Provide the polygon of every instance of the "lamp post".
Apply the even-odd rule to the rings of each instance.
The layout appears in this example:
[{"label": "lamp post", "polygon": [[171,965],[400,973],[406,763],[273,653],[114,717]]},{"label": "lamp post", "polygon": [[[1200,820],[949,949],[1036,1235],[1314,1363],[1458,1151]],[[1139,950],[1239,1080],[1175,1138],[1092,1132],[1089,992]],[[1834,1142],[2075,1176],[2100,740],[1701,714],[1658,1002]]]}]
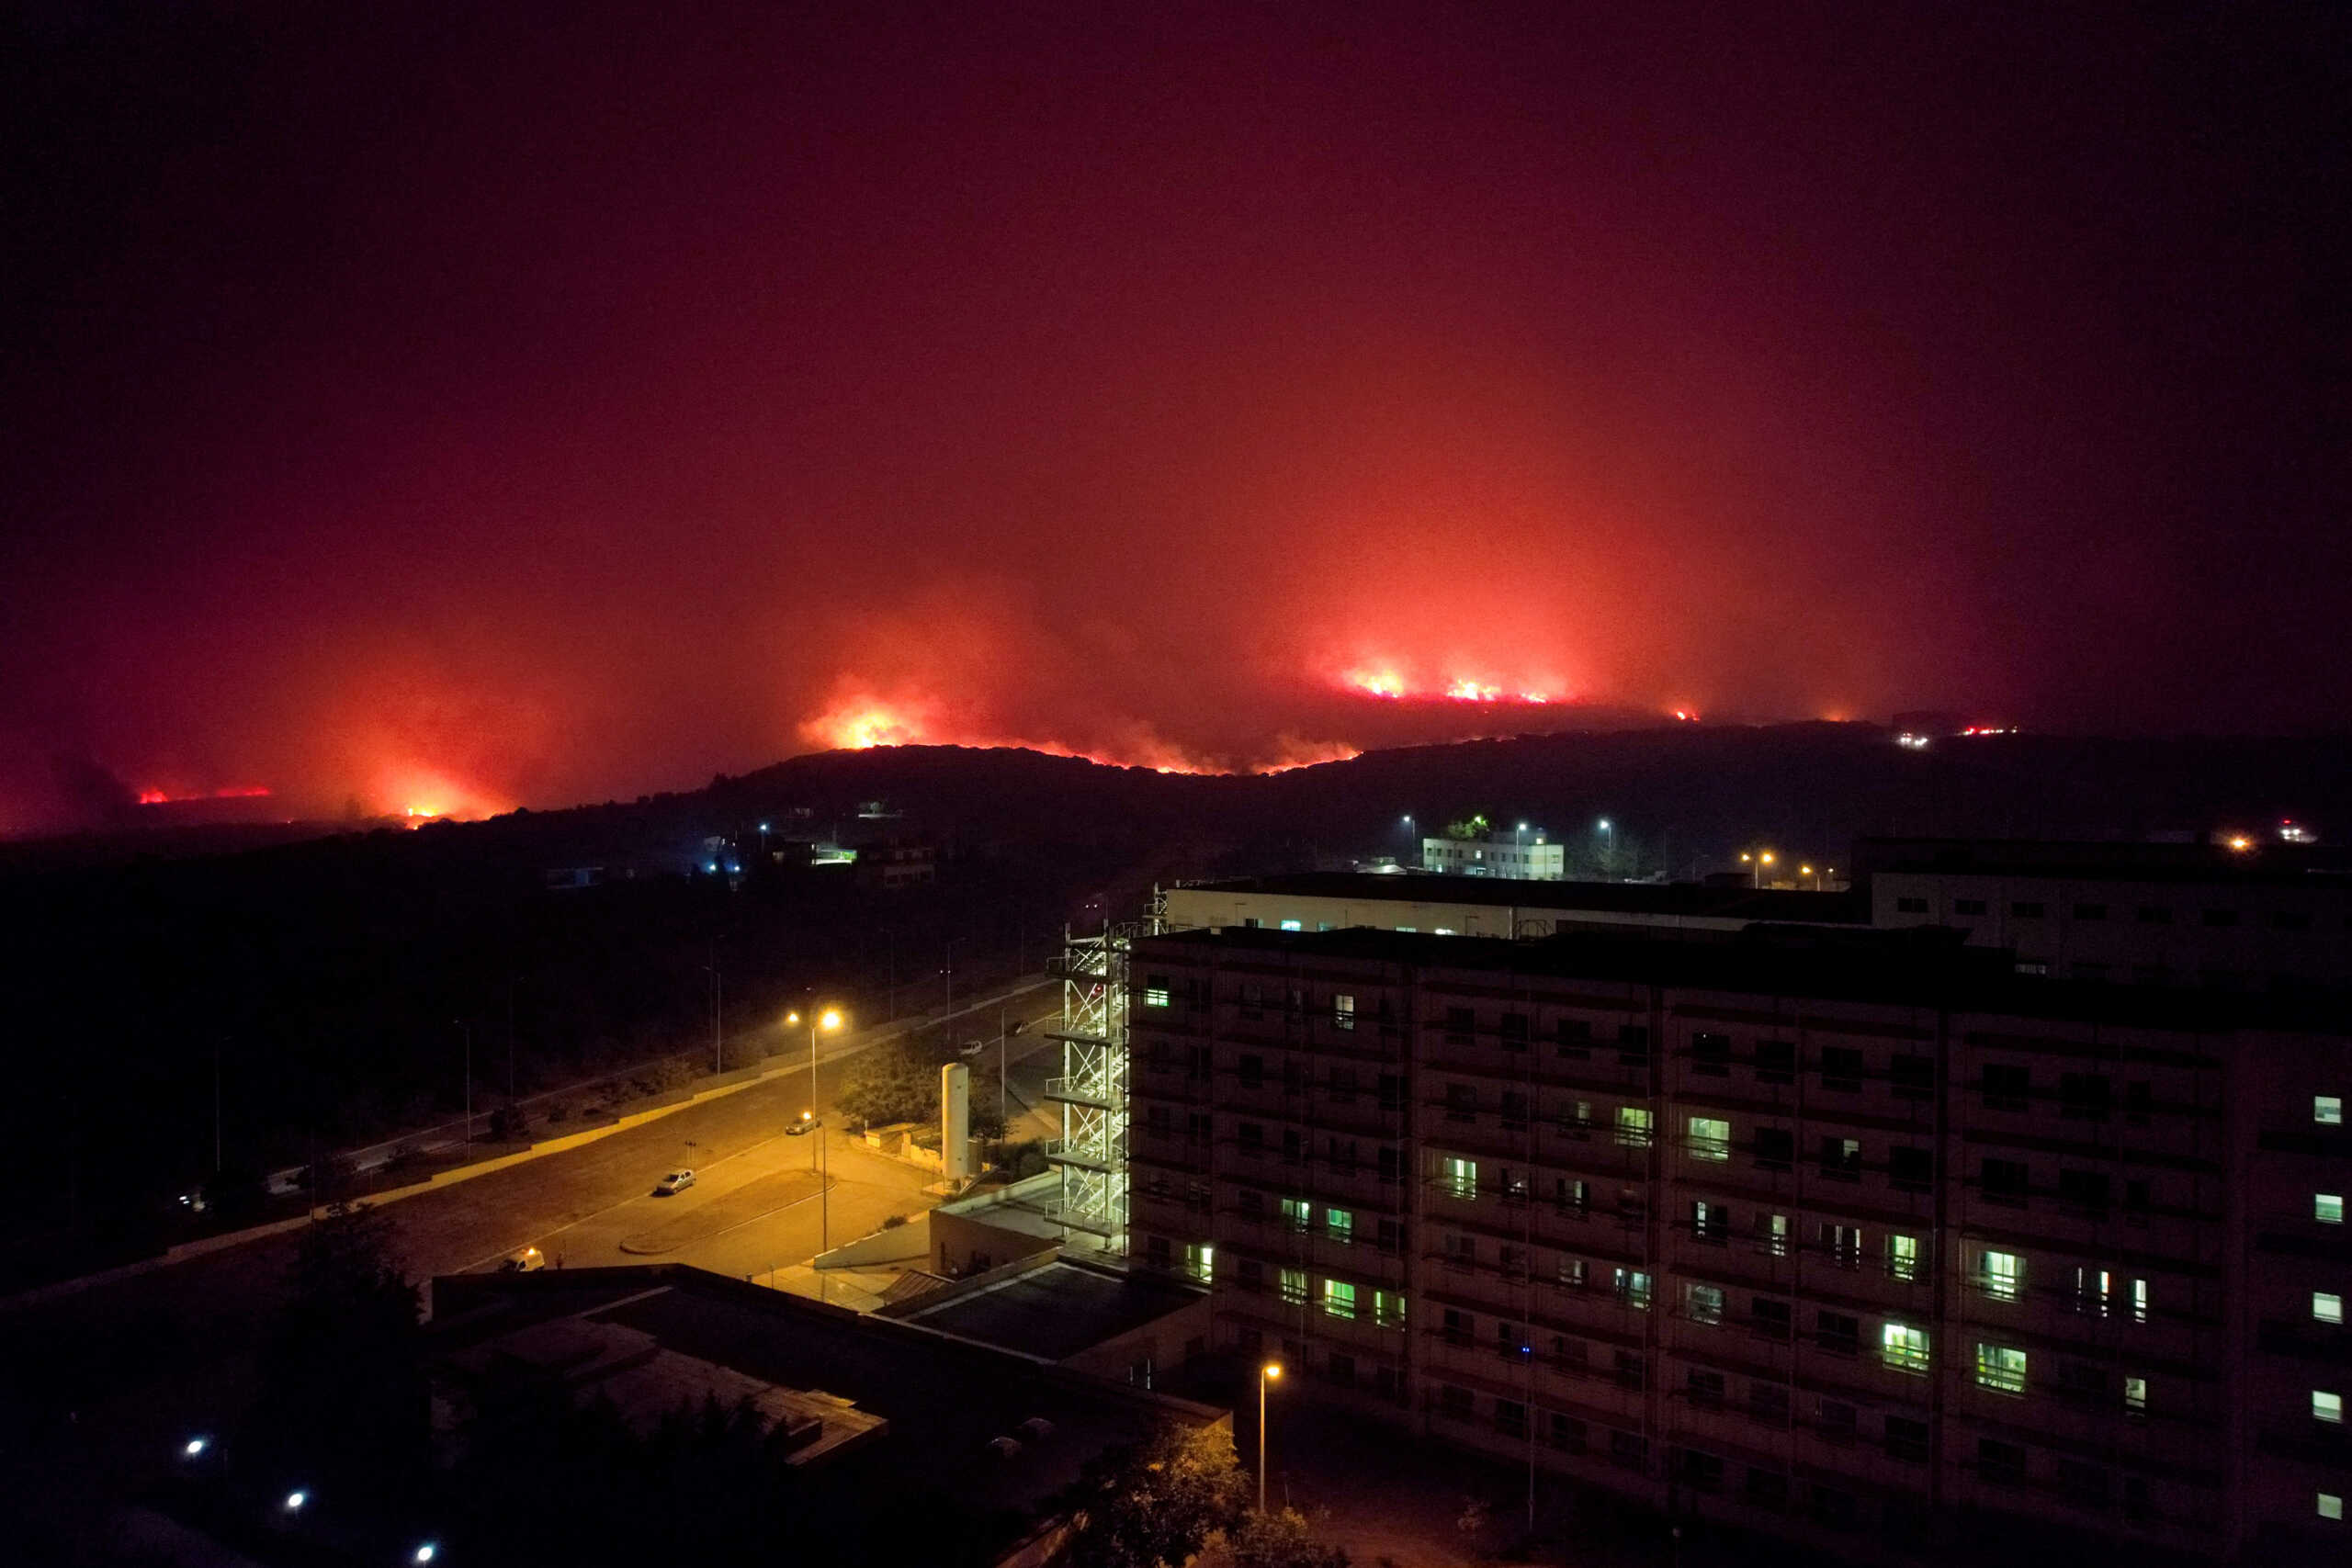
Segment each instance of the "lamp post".
[{"label": "lamp post", "polygon": [[1258,1461],[1259,1510],[1261,1515],[1267,1510],[1267,1472],[1266,1467],[1267,1428],[1266,1418],[1268,1384],[1280,1379],[1283,1371],[1279,1362],[1268,1361],[1261,1366],[1259,1382],[1259,1457]]},{"label": "lamp post", "polygon": [[[830,1031],[841,1028],[842,1018],[838,1010],[827,1009],[820,1013],[813,1013],[809,1019],[810,1054],[809,1109],[804,1111],[804,1121],[817,1122],[814,1111],[818,1097],[818,1037],[820,1030]],[[811,1128],[818,1145],[812,1149],[811,1168],[820,1172],[820,1255],[829,1240],[829,1154],[825,1149],[825,1133],[820,1124]],[[788,1025],[797,1025],[802,1016],[796,1010],[788,1013],[786,1021]]]},{"label": "lamp post", "polygon": [[464,1072],[463,1100],[465,1122],[464,1141],[470,1145],[472,1130],[471,1101],[470,1045],[470,1024],[462,1020],[453,1020],[453,1023],[460,1029],[464,1043]]}]

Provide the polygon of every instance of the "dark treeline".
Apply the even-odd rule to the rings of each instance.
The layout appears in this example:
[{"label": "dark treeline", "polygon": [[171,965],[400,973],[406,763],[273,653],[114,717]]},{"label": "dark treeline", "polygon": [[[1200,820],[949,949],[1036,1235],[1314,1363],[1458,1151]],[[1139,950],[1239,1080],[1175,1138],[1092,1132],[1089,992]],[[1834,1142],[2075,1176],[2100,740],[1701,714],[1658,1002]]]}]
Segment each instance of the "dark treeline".
[{"label": "dark treeline", "polygon": [[[10,1174],[44,1190],[9,1242],[47,1249],[61,1234],[150,1232],[177,1190],[200,1181],[243,1190],[265,1173],[448,1119],[464,1105],[469,1050],[473,1109],[485,1133],[511,1092],[527,1098],[676,1053],[697,1072],[711,1061],[715,990],[733,1068],[783,1044],[778,1018],[808,998],[849,1006],[862,1023],[939,1003],[952,976],[957,995],[1042,964],[1088,868],[1077,858],[1039,868],[974,854],[948,862],[936,886],[888,892],[836,870],[788,875],[750,861],[739,889],[721,877],[653,874],[562,893],[546,890],[541,860],[487,826],[339,838],[254,853],[16,878],[6,968],[9,1094],[0,1098],[0,1145]],[[217,1071],[219,1155],[228,1177],[214,1181]]]}]

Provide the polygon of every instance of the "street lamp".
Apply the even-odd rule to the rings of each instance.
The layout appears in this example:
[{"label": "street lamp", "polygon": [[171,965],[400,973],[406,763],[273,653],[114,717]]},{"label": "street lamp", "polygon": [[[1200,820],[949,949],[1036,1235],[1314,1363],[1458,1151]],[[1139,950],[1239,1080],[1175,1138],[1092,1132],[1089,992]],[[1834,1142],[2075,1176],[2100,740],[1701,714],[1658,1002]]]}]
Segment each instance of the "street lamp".
[{"label": "street lamp", "polygon": [[1267,1388],[1270,1382],[1279,1381],[1283,1370],[1279,1362],[1268,1361],[1261,1366],[1259,1385],[1259,1453],[1258,1472],[1260,1514],[1265,1513],[1267,1505],[1266,1432]]},{"label": "street lamp", "polygon": [[1760,878],[1764,868],[1772,864],[1776,856],[1770,852],[1767,851],[1759,853],[1755,881],[1760,886]]},{"label": "street lamp", "polygon": [[[810,1060],[809,1110],[804,1111],[804,1121],[815,1123],[814,1106],[818,1098],[818,1037],[820,1030],[832,1031],[842,1027],[842,1018],[838,1010],[829,1009],[809,1018]],[[814,1129],[818,1145],[812,1149],[811,1166],[820,1173],[820,1254],[829,1240],[829,1207],[826,1173],[819,1165],[821,1158],[829,1167],[829,1156],[824,1148],[825,1139],[823,1130],[820,1124]],[[788,1025],[797,1025],[801,1016],[797,1010],[788,1013],[786,1021]]]}]

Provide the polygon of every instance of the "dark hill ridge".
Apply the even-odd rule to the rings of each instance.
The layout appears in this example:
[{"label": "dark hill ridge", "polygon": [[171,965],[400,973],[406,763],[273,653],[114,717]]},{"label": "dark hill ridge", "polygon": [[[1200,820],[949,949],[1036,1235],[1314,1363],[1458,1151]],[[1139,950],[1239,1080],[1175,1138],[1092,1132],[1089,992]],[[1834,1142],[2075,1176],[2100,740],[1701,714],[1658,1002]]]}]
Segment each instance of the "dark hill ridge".
[{"label": "dark hill ridge", "polygon": [[2225,821],[2256,828],[2284,817],[2352,831],[2352,739],[2114,739],[2026,735],[1943,739],[1923,752],[1902,750],[1871,725],[1813,723],[1771,727],[1674,726],[1398,748],[1266,776],[1167,774],[1022,750],[922,746],[808,754],[690,792],[365,836],[321,823],[311,836],[370,849],[332,851],[317,841],[254,847],[253,836],[230,830],[15,845],[0,867],[11,871],[237,852],[266,862],[506,863],[515,872],[624,858],[650,843],[737,830],[799,807],[810,813],[797,830],[822,834],[852,822],[862,801],[886,800],[910,832],[1004,853],[1079,846],[1180,863],[1262,850],[1296,861],[1312,852],[1402,852],[1406,813],[1428,829],[1456,814],[1483,809],[1503,828],[1521,819],[1557,836],[1585,832],[1603,814],[1686,874],[1766,841],[1801,854],[1840,857],[1862,833],[2101,839],[2198,831]]}]

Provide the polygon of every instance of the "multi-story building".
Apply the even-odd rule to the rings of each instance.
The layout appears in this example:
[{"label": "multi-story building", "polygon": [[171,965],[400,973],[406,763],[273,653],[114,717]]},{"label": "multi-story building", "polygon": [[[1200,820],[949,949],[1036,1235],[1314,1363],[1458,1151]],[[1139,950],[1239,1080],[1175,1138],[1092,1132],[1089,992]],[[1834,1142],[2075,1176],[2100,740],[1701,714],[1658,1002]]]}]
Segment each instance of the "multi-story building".
[{"label": "multi-story building", "polygon": [[1546,842],[1543,835],[1531,836],[1523,832],[1509,835],[1498,833],[1480,838],[1427,837],[1422,840],[1424,870],[1434,873],[1558,882],[1565,876],[1565,849],[1561,844]]},{"label": "multi-story building", "polygon": [[2340,851],[2243,838],[2237,845],[1865,839],[1860,852],[1872,925],[1944,925],[1963,931],[1973,944],[2009,949],[2026,972],[2103,982],[2240,990],[2352,989],[2352,859]]},{"label": "multi-story building", "polygon": [[1975,1516],[2208,1555],[2342,1561],[2352,1549],[2344,1400],[2352,1394],[2352,1257],[2343,1212],[2352,1190],[2352,1031],[2278,1000],[2167,993],[2019,976],[2007,955],[1939,931],[1772,932],[1670,942],[1594,934],[1510,943],[1371,931],[1225,930],[1140,939],[1132,953],[1132,1251],[1138,1262],[1210,1282],[1218,1347],[1283,1359],[1327,1397],[1410,1431],[1718,1518],[1829,1540],[1915,1539]]}]

